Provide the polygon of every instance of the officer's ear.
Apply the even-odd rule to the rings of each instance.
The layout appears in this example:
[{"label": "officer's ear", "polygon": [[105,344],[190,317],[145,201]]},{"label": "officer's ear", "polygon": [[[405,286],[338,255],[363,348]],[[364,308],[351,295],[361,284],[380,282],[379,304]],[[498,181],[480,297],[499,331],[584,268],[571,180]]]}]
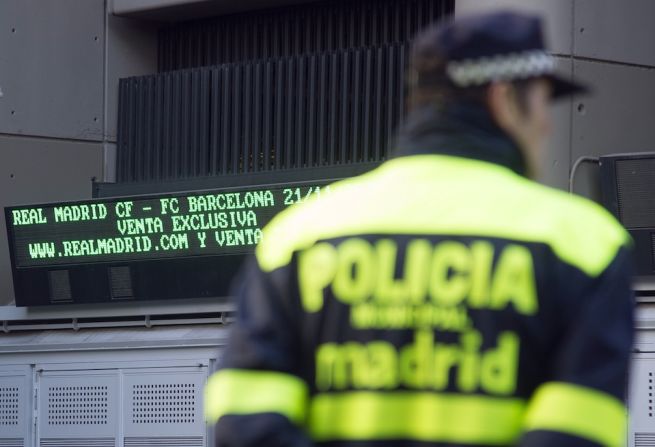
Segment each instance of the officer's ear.
[{"label": "officer's ear", "polygon": [[519,106],[515,90],[511,84],[507,82],[493,82],[488,87],[486,93],[486,100],[488,109],[496,124],[507,133],[512,135],[516,132],[516,128],[520,125],[522,112]]}]

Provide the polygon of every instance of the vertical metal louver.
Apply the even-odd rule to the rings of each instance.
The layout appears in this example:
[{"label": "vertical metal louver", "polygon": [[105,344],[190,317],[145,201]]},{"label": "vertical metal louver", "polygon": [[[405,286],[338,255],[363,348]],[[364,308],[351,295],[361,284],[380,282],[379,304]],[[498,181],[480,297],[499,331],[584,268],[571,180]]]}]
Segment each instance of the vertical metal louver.
[{"label": "vertical metal louver", "polygon": [[188,177],[208,174],[208,147],[210,111],[210,71],[206,69],[175,72],[153,76],[138,77],[121,80],[119,91],[118,179],[123,180],[133,180]]},{"label": "vertical metal louver", "polygon": [[165,71],[243,61],[283,58],[296,55],[323,53],[363,47],[374,47],[395,43],[406,43],[422,28],[454,11],[454,0],[332,0],[310,4],[220,17],[171,25],[161,30],[159,36],[159,71]]},{"label": "vertical metal louver", "polygon": [[326,166],[382,160],[386,154],[386,146],[402,114],[401,99],[403,88],[403,73],[405,50],[401,45],[382,48],[298,57],[281,60],[228,66],[212,69],[212,120],[210,144],[211,161],[209,174],[245,173],[283,169]]},{"label": "vertical metal louver", "polygon": [[124,79],[120,82],[118,135],[117,178],[119,182],[157,181],[214,175],[255,173],[265,171],[379,162],[385,159],[395,131],[403,118],[405,75],[409,39],[423,26],[453,12],[453,0],[333,0],[300,6],[224,17],[173,25],[160,32],[160,61],[163,72],[156,75]]},{"label": "vertical metal louver", "polygon": [[120,113],[118,147],[118,180],[124,182],[184,178],[207,175],[236,174],[285,169],[381,161],[386,157],[388,145],[403,114],[404,71],[407,49],[403,44],[382,47],[211,67],[122,80],[120,86]]}]

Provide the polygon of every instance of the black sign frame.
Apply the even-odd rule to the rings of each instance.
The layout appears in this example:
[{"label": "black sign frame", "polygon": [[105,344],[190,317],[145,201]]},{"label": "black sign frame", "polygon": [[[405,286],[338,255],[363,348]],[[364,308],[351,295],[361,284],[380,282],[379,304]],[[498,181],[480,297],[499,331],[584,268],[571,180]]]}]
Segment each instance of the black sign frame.
[{"label": "black sign frame", "polygon": [[[5,208],[5,214],[16,302],[16,306],[38,306],[58,304],[70,304],[205,298],[214,297],[222,301],[228,301],[232,282],[247,254],[205,254],[154,259],[136,259],[116,261],[90,260],[66,264],[19,267],[16,262],[15,241],[11,210],[96,203],[113,203],[126,200],[139,200],[180,197],[209,193],[221,193],[257,189],[326,185],[338,180],[370,169],[371,165],[351,166],[346,169],[299,170],[293,173],[269,172],[254,179],[250,176],[246,178],[195,179],[188,182],[211,187],[189,190],[180,187],[182,182],[176,182],[172,185],[116,185],[120,189],[131,188],[136,194],[111,196],[105,192],[102,197],[90,200],[14,206]],[[224,184],[229,183],[233,185],[211,188],[212,184]],[[166,190],[161,193],[152,193],[153,189]],[[105,188],[111,190],[112,185],[104,184]],[[139,189],[147,193],[138,195]]]}]

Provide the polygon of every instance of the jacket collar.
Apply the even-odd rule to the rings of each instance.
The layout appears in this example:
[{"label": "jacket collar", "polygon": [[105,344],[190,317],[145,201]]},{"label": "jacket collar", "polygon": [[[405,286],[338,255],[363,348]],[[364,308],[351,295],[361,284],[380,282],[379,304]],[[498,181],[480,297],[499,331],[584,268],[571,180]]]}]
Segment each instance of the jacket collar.
[{"label": "jacket collar", "polygon": [[434,106],[426,106],[412,112],[400,132],[394,154],[396,157],[431,154],[464,157],[502,165],[521,175],[526,176],[526,165],[522,152],[513,140],[494,123],[484,107],[474,104],[460,104],[451,106],[446,110],[441,110]]}]

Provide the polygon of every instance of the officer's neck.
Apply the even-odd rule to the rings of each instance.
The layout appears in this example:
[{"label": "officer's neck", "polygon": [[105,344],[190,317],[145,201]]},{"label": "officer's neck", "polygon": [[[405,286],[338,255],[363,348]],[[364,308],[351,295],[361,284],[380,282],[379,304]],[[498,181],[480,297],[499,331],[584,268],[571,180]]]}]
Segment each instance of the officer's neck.
[{"label": "officer's neck", "polygon": [[423,106],[412,111],[400,131],[394,156],[405,156],[423,154],[449,155],[475,159],[505,166],[522,175],[526,175],[526,165],[524,157],[518,145],[504,132],[498,127],[484,106],[476,103],[457,103],[441,109],[433,105]]}]

